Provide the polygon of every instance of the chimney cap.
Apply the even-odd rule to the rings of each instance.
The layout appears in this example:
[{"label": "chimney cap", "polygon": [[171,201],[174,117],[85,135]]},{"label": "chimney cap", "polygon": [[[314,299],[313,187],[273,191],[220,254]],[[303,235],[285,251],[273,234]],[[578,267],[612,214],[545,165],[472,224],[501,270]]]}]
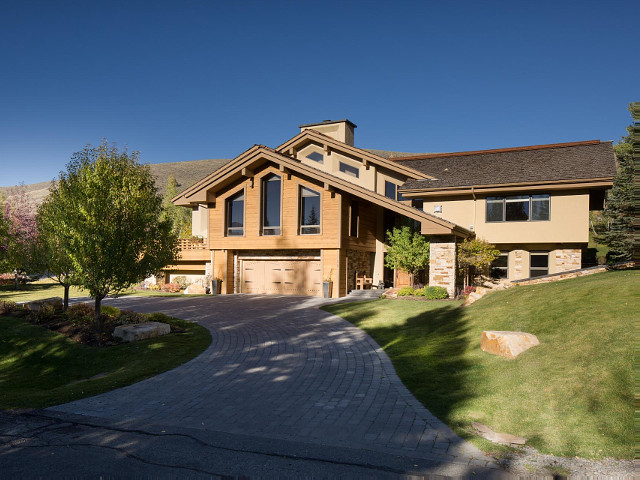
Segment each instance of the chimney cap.
[{"label": "chimney cap", "polygon": [[357,125],[347,119],[343,119],[339,120],[322,120],[324,121],[314,123],[299,125],[298,128],[313,127],[311,126],[325,125],[337,123],[346,123],[353,127],[353,128],[357,128]]}]

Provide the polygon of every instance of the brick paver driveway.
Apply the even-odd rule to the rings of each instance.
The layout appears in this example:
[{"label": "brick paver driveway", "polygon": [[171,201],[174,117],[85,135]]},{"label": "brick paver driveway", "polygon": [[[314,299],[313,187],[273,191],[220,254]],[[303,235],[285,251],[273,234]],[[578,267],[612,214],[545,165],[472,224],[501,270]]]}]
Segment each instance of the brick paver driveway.
[{"label": "brick paver driveway", "polygon": [[176,298],[123,298],[109,303],[143,312],[160,311],[180,318],[199,322],[210,330],[213,340],[209,348],[197,358],[173,370],[122,389],[55,407],[51,410],[123,421],[171,425],[327,445],[366,449],[386,453],[444,460],[475,465],[485,465],[488,459],[478,450],[458,437],[419,403],[400,382],[387,356],[367,334],[341,319],[318,309],[321,299],[301,297],[235,295],[218,297]]}]

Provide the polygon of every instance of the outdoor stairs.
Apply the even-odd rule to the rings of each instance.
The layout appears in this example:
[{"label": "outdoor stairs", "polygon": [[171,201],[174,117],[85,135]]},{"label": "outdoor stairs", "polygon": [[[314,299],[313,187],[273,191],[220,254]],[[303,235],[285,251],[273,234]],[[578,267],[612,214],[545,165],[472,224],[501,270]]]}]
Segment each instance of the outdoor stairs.
[{"label": "outdoor stairs", "polygon": [[365,300],[370,299],[376,299],[383,295],[386,290],[376,289],[372,289],[358,290],[354,289],[348,293],[347,298],[353,298]]}]

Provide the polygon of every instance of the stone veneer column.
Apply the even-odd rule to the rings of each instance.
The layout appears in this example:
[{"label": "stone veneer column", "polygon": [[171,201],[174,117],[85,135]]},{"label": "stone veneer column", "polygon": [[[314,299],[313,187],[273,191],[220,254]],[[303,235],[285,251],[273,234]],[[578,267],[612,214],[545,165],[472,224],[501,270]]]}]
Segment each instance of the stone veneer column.
[{"label": "stone veneer column", "polygon": [[581,262],[581,249],[559,249],[555,251],[555,271],[556,273],[573,270],[580,269],[582,265]]},{"label": "stone veneer column", "polygon": [[444,237],[430,237],[430,252],[429,275],[429,286],[438,286],[446,288],[450,297],[455,297],[456,273],[456,236]]}]

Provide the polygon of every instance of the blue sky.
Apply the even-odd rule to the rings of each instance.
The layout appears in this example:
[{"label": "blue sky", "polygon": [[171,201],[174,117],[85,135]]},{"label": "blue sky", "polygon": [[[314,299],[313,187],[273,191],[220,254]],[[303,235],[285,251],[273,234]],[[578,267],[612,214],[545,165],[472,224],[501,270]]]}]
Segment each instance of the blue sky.
[{"label": "blue sky", "polygon": [[141,152],[142,161],[149,163],[215,158],[231,158],[257,143],[275,146],[296,134],[298,124],[345,117],[357,124],[355,146],[413,152],[454,151],[594,139],[617,140],[631,121],[625,106],[640,99],[640,63],[634,60],[634,19],[640,15],[640,2],[563,2],[243,1],[22,1],[1,0],[0,9],[0,186],[51,180],[64,168],[72,153],[103,138]]}]

